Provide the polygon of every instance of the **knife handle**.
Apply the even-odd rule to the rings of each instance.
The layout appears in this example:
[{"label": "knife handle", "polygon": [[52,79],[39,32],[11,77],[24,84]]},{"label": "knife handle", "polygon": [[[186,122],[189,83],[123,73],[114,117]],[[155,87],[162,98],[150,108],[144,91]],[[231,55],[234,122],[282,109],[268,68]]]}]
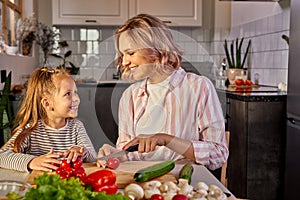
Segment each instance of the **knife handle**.
[{"label": "knife handle", "polygon": [[136,145],[131,146],[124,150],[127,152],[139,151],[138,150],[138,148],[139,144],[134,144]]}]

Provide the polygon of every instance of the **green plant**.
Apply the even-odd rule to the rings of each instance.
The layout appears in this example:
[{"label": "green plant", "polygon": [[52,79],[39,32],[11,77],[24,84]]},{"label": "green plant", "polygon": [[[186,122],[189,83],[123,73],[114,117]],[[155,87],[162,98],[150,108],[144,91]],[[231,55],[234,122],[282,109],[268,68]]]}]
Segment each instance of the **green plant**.
[{"label": "green plant", "polygon": [[[228,64],[229,68],[237,68],[241,69],[245,67],[244,66],[251,44],[251,40],[249,40],[243,59],[241,59],[242,51],[242,46],[244,39],[245,38],[241,38],[241,40],[239,43],[238,37],[234,42],[234,40],[231,42],[230,47],[230,53],[228,47],[227,40],[225,40],[224,46],[226,57]],[[235,45],[234,44],[235,41]]]},{"label": "green plant", "polygon": [[[74,75],[78,74],[79,70],[79,67],[77,67],[70,61],[66,59],[71,56],[72,52],[71,50],[68,50],[65,54],[61,55],[53,53],[49,54],[52,56],[62,60],[62,64],[59,66],[67,69],[68,69],[70,73]],[[66,41],[62,41],[58,43],[60,48],[64,48],[68,47],[68,43]]]},{"label": "green plant", "polygon": [[[12,124],[14,119],[13,115],[12,110],[11,104],[9,99],[11,83],[11,73],[10,71],[8,75],[6,78],[3,90],[1,95],[0,106],[0,132],[1,138],[0,142],[4,143],[4,133],[4,129],[11,127]],[[4,119],[6,119],[7,118],[6,122]],[[2,139],[3,141],[1,141]]]}]

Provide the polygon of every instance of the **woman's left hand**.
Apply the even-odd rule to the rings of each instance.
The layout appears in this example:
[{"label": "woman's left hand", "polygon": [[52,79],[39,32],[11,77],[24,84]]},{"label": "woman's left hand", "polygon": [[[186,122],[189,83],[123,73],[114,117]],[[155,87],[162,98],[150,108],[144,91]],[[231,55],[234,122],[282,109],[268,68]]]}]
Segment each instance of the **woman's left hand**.
[{"label": "woman's left hand", "polygon": [[66,158],[68,163],[72,162],[70,161],[75,162],[77,158],[78,157],[83,156],[84,152],[84,147],[77,146],[73,146],[67,150],[63,153],[63,157]]}]

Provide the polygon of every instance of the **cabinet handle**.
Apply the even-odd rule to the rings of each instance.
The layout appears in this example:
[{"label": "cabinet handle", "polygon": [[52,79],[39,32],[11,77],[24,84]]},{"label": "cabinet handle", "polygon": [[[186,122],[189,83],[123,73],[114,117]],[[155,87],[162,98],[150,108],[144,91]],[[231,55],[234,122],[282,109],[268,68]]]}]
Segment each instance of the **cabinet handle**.
[{"label": "cabinet handle", "polygon": [[85,22],[90,23],[96,23],[98,21],[94,20],[85,20]]},{"label": "cabinet handle", "polygon": [[163,23],[171,24],[173,22],[171,21],[163,21]]},{"label": "cabinet handle", "polygon": [[91,101],[91,90],[89,90],[88,93],[88,100]]}]

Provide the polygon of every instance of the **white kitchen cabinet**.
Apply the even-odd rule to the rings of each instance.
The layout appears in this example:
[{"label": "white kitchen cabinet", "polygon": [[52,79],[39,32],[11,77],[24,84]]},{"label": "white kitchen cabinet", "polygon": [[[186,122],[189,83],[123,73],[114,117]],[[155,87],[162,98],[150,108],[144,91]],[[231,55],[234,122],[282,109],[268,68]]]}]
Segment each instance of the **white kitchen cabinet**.
[{"label": "white kitchen cabinet", "polygon": [[80,104],[78,114],[78,119],[79,119],[83,122],[87,132],[95,148],[96,152],[98,152],[98,149],[104,144],[108,144],[113,145],[111,141],[109,139],[104,133],[98,121],[97,114],[96,116],[95,101],[95,95],[97,86],[95,82],[94,84],[79,84],[77,85],[79,97],[80,97]]},{"label": "white kitchen cabinet", "polygon": [[170,26],[202,26],[202,0],[150,0],[152,1],[146,0],[129,0],[129,13],[130,17],[134,16],[134,15],[142,13],[146,13],[154,15],[158,17]]},{"label": "white kitchen cabinet", "polygon": [[89,1],[81,0],[52,0],[52,23],[55,25],[119,25],[124,23],[128,18],[128,0],[87,0]]},{"label": "white kitchen cabinet", "polygon": [[147,13],[158,17],[170,26],[202,26],[202,0],[184,0],[186,1],[178,0],[91,0],[87,1],[81,0],[52,0],[52,23],[55,25],[121,25],[129,18],[141,13]]}]

